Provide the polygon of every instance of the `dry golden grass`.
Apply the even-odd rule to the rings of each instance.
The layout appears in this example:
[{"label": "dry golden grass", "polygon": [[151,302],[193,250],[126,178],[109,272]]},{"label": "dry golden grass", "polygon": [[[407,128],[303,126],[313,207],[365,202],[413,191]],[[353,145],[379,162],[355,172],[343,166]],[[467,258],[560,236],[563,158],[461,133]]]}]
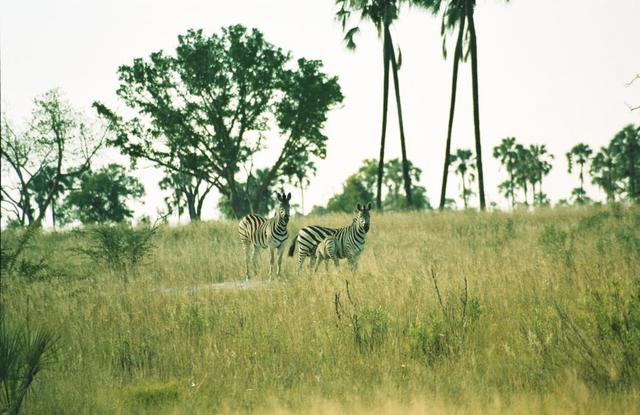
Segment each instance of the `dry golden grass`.
[{"label": "dry golden grass", "polygon": [[[56,362],[42,373],[24,408],[29,413],[207,413],[219,412],[302,413],[511,413],[639,413],[640,352],[634,353],[635,342],[640,346],[640,209],[599,207],[509,213],[375,214],[358,273],[352,275],[345,262],[339,271],[293,274],[295,260],[285,258],[284,275],[268,284],[256,284],[243,289],[221,288],[212,284],[243,279],[243,257],[234,222],[209,222],[159,230],[151,258],[124,283],[122,276],[79,255],[71,248],[86,245],[86,238],[68,233],[39,235],[28,255],[48,257],[49,273],[39,282],[13,277],[8,282],[6,308],[13,320],[51,328],[60,336]],[[350,223],[347,215],[292,220],[292,231],[312,223],[337,226]],[[432,274],[437,278],[443,304],[438,303]],[[261,257],[262,279],[266,279],[267,255]],[[469,292],[464,296],[465,278]]]}]

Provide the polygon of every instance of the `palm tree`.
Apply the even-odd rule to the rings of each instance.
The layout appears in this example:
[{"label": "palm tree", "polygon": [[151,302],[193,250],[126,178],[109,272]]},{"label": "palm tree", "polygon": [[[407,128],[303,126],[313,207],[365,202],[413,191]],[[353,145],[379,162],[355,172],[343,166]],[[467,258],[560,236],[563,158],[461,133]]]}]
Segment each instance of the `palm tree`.
[{"label": "palm tree", "polygon": [[607,202],[615,202],[615,195],[620,189],[618,182],[618,178],[616,174],[616,162],[615,153],[611,146],[607,146],[602,148],[593,158],[590,168],[590,173],[592,177],[592,183],[602,188],[606,194]]},{"label": "palm tree", "polygon": [[[480,129],[479,106],[478,65],[477,38],[474,17],[476,0],[450,0],[446,2],[439,0],[415,0],[414,3],[431,10],[440,6],[444,6],[442,28],[441,32],[445,38],[447,31],[458,29],[458,34],[454,56],[452,85],[449,118],[441,194],[440,209],[443,209],[446,196],[446,189],[451,141],[451,134],[456,101],[458,66],[460,61],[465,59],[467,55],[471,56],[473,106],[476,161],[478,176],[480,206],[483,211],[486,207],[482,159]],[[468,49],[463,52],[465,34],[468,39]],[[443,51],[447,52],[444,44],[443,40]]]},{"label": "palm tree", "polygon": [[629,199],[636,202],[640,201],[640,126],[628,125],[615,135],[610,145],[615,155],[617,175],[626,183],[626,192]]},{"label": "palm tree", "polygon": [[362,20],[366,20],[374,24],[383,39],[383,67],[384,71],[383,86],[383,106],[380,154],[378,161],[378,170],[376,200],[376,208],[382,210],[382,185],[384,170],[384,156],[386,136],[389,83],[389,68],[393,70],[394,86],[400,133],[404,187],[408,205],[412,206],[411,181],[407,159],[403,119],[401,106],[398,73],[401,65],[401,55],[396,59],[390,28],[391,24],[398,16],[400,0],[336,0],[340,7],[336,15],[342,24],[343,30],[346,30],[345,38],[347,48],[352,50],[356,48],[354,37],[360,30],[357,25],[347,30],[346,26],[352,13],[359,13]]},{"label": "palm tree", "polygon": [[468,199],[473,193],[471,189],[471,184],[475,178],[474,170],[475,168],[472,163],[472,154],[471,150],[465,149],[458,149],[455,154],[450,155],[450,159],[457,174],[459,175],[461,183],[461,196],[466,210],[468,207]]},{"label": "palm tree", "polygon": [[528,185],[531,181],[533,172],[531,158],[530,150],[518,143],[515,148],[516,154],[515,177],[517,185],[523,189],[524,193],[524,205],[528,207]]},{"label": "palm tree", "polygon": [[[534,196],[534,203],[541,204],[545,204],[545,196],[542,190],[542,180],[544,176],[548,175],[552,168],[551,161],[554,157],[553,155],[548,153],[546,146],[544,144],[540,145],[531,145],[529,149],[533,171],[533,175],[534,180],[532,184]],[[535,185],[538,184],[538,192],[535,196]]]},{"label": "palm tree", "polygon": [[493,148],[493,156],[501,162],[506,168],[509,175],[508,181],[500,185],[500,189],[509,191],[502,192],[509,198],[510,196],[512,208],[515,208],[515,196],[516,182],[515,173],[518,157],[515,141],[516,141],[515,137],[508,137],[502,139],[501,143]]},{"label": "palm tree", "polygon": [[574,164],[578,164],[580,169],[579,172],[580,187],[573,190],[572,194],[575,196],[575,199],[578,204],[584,204],[587,198],[584,188],[584,166],[589,162],[592,150],[587,144],[579,143],[574,146],[566,155],[568,166],[568,172],[572,173]]}]

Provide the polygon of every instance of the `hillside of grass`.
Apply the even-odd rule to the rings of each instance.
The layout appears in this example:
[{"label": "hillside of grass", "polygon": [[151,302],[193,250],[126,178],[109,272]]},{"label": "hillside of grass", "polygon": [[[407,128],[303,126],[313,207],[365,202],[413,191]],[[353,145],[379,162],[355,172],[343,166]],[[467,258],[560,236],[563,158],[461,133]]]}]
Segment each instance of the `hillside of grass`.
[{"label": "hillside of grass", "polygon": [[[3,278],[7,324],[48,328],[58,337],[54,354],[40,372],[23,406],[24,413],[214,413],[226,412],[339,413],[639,413],[640,407],[640,207],[609,207],[569,208],[509,213],[443,212],[372,215],[371,227],[357,273],[352,274],[345,262],[339,270],[294,273],[295,259],[284,258],[284,274],[267,283],[267,252],[261,254],[259,284],[220,284],[244,279],[242,249],[236,232],[237,222],[219,221],[160,228],[151,237],[150,255],[116,266],[100,257],[95,230],[36,234],[16,272]],[[291,220],[291,233],[308,224],[344,226],[352,220],[348,214]],[[18,235],[5,230],[2,246],[14,245]],[[117,248],[110,261],[132,254]]]}]

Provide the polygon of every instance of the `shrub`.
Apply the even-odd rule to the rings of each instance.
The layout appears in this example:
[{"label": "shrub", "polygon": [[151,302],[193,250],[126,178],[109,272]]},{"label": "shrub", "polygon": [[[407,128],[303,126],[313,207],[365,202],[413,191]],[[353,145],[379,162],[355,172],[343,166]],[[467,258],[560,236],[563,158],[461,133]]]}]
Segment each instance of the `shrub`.
[{"label": "shrub", "polygon": [[467,281],[465,277],[463,292],[458,296],[458,300],[442,299],[435,272],[432,268],[431,274],[435,290],[442,313],[433,313],[426,321],[414,323],[409,330],[410,344],[412,355],[417,358],[424,358],[427,364],[431,365],[442,358],[457,355],[465,349],[467,341],[482,313],[482,309],[478,298],[473,296],[469,302]]},{"label": "shrub", "polygon": [[52,333],[43,329],[37,329],[30,334],[25,325],[20,325],[14,329],[9,328],[2,313],[0,319],[0,413],[17,414],[33,382],[39,373],[49,362],[57,339]]},{"label": "shrub", "polygon": [[638,387],[640,383],[640,277],[636,277],[631,286],[626,289],[616,282],[606,279],[604,287],[591,290],[588,297],[587,314],[578,319],[573,316],[562,306],[556,304],[556,309],[565,330],[560,333],[565,341],[567,357],[578,364],[582,376],[585,380],[607,388],[616,387]]},{"label": "shrub", "polygon": [[122,273],[126,281],[127,273],[134,271],[150,253],[153,247],[152,240],[159,226],[143,226],[134,228],[126,224],[116,225],[98,225],[80,233],[88,236],[88,248],[78,248],[77,250],[92,260],[106,267],[113,272]]},{"label": "shrub", "polygon": [[564,261],[565,265],[570,266],[573,264],[573,260],[575,236],[573,234],[558,228],[552,224],[546,224],[541,232],[539,236],[538,241],[546,255],[556,260],[560,260]]}]

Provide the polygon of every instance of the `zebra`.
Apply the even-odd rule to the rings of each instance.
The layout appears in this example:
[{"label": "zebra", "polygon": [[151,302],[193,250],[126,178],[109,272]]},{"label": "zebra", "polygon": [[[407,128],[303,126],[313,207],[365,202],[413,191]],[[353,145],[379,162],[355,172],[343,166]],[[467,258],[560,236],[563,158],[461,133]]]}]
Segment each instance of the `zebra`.
[{"label": "zebra", "polygon": [[244,248],[246,278],[250,279],[249,266],[249,252],[252,245],[253,247],[253,259],[252,259],[254,274],[257,274],[257,258],[259,254],[259,249],[269,249],[270,253],[269,274],[269,279],[271,279],[273,265],[275,260],[273,255],[277,252],[278,258],[277,262],[276,275],[280,276],[282,258],[288,234],[287,227],[290,216],[290,207],[289,202],[291,198],[291,192],[285,195],[283,191],[281,194],[277,193],[277,198],[280,203],[273,218],[267,219],[259,215],[251,214],[244,217],[240,222],[238,228],[239,236]]},{"label": "zebra", "polygon": [[356,205],[357,213],[350,226],[344,227],[339,229],[319,226],[314,225],[305,227],[300,230],[291,243],[288,254],[291,258],[294,254],[296,242],[298,240],[298,258],[296,272],[299,273],[307,256],[310,257],[310,269],[313,270],[314,263],[316,259],[316,250],[320,242],[328,236],[334,236],[335,240],[335,248],[337,258],[347,258],[353,272],[357,269],[358,259],[364,247],[366,235],[370,228],[370,218],[371,202],[364,206],[359,203]]},{"label": "zebra", "polygon": [[324,261],[325,265],[325,271],[329,272],[328,271],[328,266],[329,260],[333,260],[336,268],[338,267],[338,259],[336,251],[336,241],[334,235],[329,235],[321,241],[316,250],[318,258],[315,267],[314,273],[317,272],[320,262]]}]

